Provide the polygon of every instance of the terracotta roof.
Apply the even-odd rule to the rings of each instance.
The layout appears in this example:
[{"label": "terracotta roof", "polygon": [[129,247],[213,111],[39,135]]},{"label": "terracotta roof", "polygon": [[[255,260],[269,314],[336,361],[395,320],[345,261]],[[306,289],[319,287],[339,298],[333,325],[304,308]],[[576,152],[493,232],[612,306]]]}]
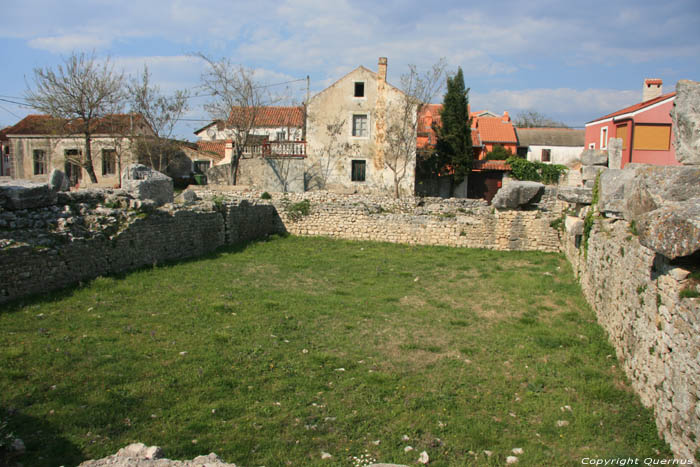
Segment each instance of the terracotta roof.
[{"label": "terracotta roof", "polygon": [[[255,116],[254,127],[302,127],[304,123],[304,110],[302,106],[290,107],[285,107],[267,106],[258,108]],[[228,123],[231,124],[236,118],[245,119],[249,118],[248,115],[252,115],[253,109],[249,108],[234,107],[229,117]]]},{"label": "terracotta roof", "polygon": [[[34,115],[29,115],[13,126],[6,129],[6,135],[26,135],[71,134],[77,134],[82,132],[81,125],[83,120],[71,120],[56,118],[46,115]],[[115,114],[94,120],[93,119],[91,132],[94,134],[103,134],[126,133],[133,126],[144,126],[143,118],[137,114]]]},{"label": "terracotta roof", "polygon": [[518,139],[518,144],[523,147],[535,145],[548,146],[568,146],[573,147],[584,146],[585,134],[585,129],[554,128],[516,128],[516,132]]},{"label": "terracotta roof", "polygon": [[625,114],[634,112],[663,101],[667,99],[675,97],[676,93],[675,92],[671,92],[643,102],[627,107],[615,112],[596,119],[586,123],[588,124],[597,122]]},{"label": "terracotta roof", "polygon": [[[430,142],[431,140],[434,147],[437,137],[432,127],[432,123],[439,127],[441,123],[440,112],[442,108],[442,104],[427,104],[422,107],[418,117],[419,118],[417,130],[418,135],[426,138],[430,137]],[[472,146],[481,146],[482,144],[478,129],[472,127],[471,130]],[[419,148],[429,146],[427,138],[424,142],[421,138],[419,142]]]},{"label": "terracotta roof", "polygon": [[662,85],[663,83],[662,79],[658,79],[648,78],[649,79],[645,79],[645,84],[655,84]]},{"label": "terracotta roof", "polygon": [[517,143],[517,138],[514,127],[510,121],[504,121],[502,117],[495,118],[493,117],[480,117],[476,119],[475,126],[478,130],[481,141],[486,142],[511,143]]},{"label": "terracotta roof", "polygon": [[217,160],[222,160],[225,156],[225,152],[226,140],[216,140],[214,141],[197,141],[196,144],[197,148],[201,151],[214,154],[219,159]]}]

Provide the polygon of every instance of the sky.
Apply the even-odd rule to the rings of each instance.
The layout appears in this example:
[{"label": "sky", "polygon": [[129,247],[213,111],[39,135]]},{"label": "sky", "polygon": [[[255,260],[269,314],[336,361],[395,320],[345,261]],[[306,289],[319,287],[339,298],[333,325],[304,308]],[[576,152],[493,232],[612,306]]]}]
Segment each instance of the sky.
[{"label": "sky", "polygon": [[[147,65],[154,81],[165,95],[184,88],[196,96],[205,62],[196,55],[201,53],[216,60],[226,58],[254,71],[255,80],[290,106],[304,101],[308,77],[311,96],[361,65],[376,72],[378,56],[388,57],[388,81],[396,86],[411,64],[425,71],[444,56],[451,71],[462,68],[472,110],[508,111],[512,117],[530,109],[577,128],[586,122],[640,101],[644,78],[661,78],[665,94],[674,90],[678,79],[700,80],[700,0],[621,0],[617,1],[511,0],[484,1],[458,0],[435,2],[416,1],[314,0],[201,1],[127,0],[4,0],[0,34],[0,59],[4,65],[0,77],[0,127],[12,125],[33,111],[21,104],[33,82],[35,68],[55,68],[74,52],[94,53],[98,60],[109,60],[116,70],[132,76]],[[191,97],[187,113],[175,132],[178,138],[195,140],[194,131],[210,121],[204,106],[208,97]]]}]

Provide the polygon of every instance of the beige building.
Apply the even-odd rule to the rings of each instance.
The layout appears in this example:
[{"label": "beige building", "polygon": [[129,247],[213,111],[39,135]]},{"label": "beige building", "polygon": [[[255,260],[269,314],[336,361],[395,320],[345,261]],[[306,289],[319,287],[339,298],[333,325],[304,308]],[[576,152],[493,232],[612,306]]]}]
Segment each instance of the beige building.
[{"label": "beige building", "polygon": [[[70,125],[46,115],[29,115],[13,126],[4,130],[11,169],[12,178],[45,182],[53,169],[61,170],[67,175],[71,186],[82,186],[91,185],[87,171],[75,163],[82,159],[85,148],[84,135],[71,131]],[[136,161],[131,146],[131,139],[123,135],[142,135],[151,132],[136,115],[116,115],[109,118],[106,117],[96,122],[91,139],[91,150],[93,165],[99,186],[111,187],[119,185],[119,167]]]},{"label": "beige building", "polygon": [[[387,83],[387,59],[381,56],[376,73],[361,65],[310,99],[307,114],[307,136],[306,183],[307,189],[322,189],[359,192],[394,192],[394,174],[385,160],[388,120],[398,114],[405,96],[401,90]],[[400,183],[400,192],[413,195],[415,179],[415,133],[412,153],[407,155],[408,161],[406,173]]]}]

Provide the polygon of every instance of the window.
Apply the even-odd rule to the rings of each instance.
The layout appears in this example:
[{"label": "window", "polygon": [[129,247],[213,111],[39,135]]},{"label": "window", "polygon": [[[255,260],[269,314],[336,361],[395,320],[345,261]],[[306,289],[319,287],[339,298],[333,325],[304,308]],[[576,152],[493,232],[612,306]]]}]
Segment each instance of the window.
[{"label": "window", "polygon": [[102,149],[102,176],[112,175],[116,174],[116,149]]},{"label": "window", "polygon": [[633,150],[668,150],[670,147],[671,131],[671,125],[662,125],[636,124],[634,130]]},{"label": "window", "polygon": [[276,133],[277,141],[284,141],[285,139],[285,131],[279,131]]},{"label": "window", "polygon": [[364,114],[359,115],[353,115],[352,120],[352,136],[355,137],[365,137],[365,138],[369,136],[368,127],[368,115]]},{"label": "window", "polygon": [[46,156],[46,152],[43,150],[33,150],[33,157],[34,175],[41,175],[46,174],[47,165]]},{"label": "window", "polygon": [[544,162],[550,162],[551,160],[551,149],[542,149],[541,152],[541,161]]},{"label": "window", "polygon": [[362,160],[352,160],[352,166],[351,181],[361,182],[365,182],[366,168],[366,161]]},{"label": "window", "polygon": [[194,172],[197,173],[202,174],[207,170],[209,169],[211,165],[211,161],[195,161],[194,164]]},{"label": "window", "polygon": [[355,82],[354,85],[354,97],[365,97],[364,90],[364,82]]},{"label": "window", "polygon": [[608,132],[608,128],[604,126],[601,130],[600,143],[600,147],[602,150],[607,149]]}]

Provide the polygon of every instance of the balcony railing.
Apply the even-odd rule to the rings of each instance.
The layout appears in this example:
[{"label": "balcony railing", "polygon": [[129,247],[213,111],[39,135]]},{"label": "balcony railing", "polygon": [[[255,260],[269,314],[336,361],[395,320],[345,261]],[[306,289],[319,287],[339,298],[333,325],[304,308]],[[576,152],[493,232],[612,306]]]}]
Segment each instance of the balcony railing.
[{"label": "balcony railing", "polygon": [[252,144],[246,145],[243,154],[247,157],[306,157],[306,141],[270,141],[257,144]]}]

